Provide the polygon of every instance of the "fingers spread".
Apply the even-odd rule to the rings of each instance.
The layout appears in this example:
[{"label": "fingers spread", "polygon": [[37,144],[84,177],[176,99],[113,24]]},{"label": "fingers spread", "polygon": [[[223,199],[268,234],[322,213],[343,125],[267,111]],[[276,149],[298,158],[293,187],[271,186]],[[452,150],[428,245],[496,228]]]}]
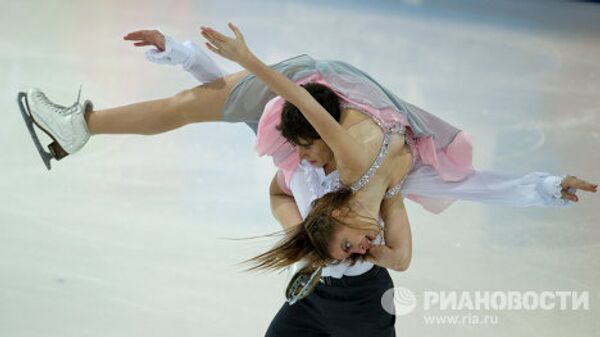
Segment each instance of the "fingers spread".
[{"label": "fingers spread", "polygon": [[223,42],[225,42],[228,38],[228,37],[222,34],[217,31],[210,29],[209,32],[217,39]]},{"label": "fingers spread", "polygon": [[241,32],[238,27],[234,25],[234,24],[230,22],[228,25],[229,27],[234,33],[237,39],[243,39],[243,36]]},{"label": "fingers spread", "polygon": [[220,55],[220,53],[218,49],[209,43],[208,42],[206,43],[205,44],[209,50],[210,50],[215,53]]},{"label": "fingers spread", "polygon": [[216,31],[209,27],[206,27],[201,30],[211,37],[216,40],[223,42],[227,41],[228,38],[222,34]]},{"label": "fingers spread", "polygon": [[212,44],[217,47],[219,47],[220,41],[216,39],[210,34],[205,30],[204,29],[201,33],[203,37],[207,40]]}]

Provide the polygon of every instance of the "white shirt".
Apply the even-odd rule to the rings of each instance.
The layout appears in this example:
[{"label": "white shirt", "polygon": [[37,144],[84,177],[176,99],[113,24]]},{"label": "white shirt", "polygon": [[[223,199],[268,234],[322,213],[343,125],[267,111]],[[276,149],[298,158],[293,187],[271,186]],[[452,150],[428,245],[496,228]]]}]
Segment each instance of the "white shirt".
[{"label": "white shirt", "polygon": [[[507,205],[518,207],[540,206],[545,207],[569,207],[574,203],[561,199],[560,186],[563,177],[553,175],[543,172],[532,172],[523,176],[519,175],[487,171],[477,171],[465,179],[459,182],[444,182],[432,166],[416,166],[409,174],[400,192],[404,195],[416,195],[424,197],[428,197],[466,200]],[[303,219],[309,214],[312,201],[335,189],[340,173],[336,170],[325,176],[323,168],[316,168],[303,161],[292,175],[290,187],[298,208]],[[347,263],[326,266],[322,271],[322,276],[329,276],[337,278],[360,275],[371,269],[373,265],[371,262],[358,262],[353,266]],[[374,244],[384,244],[384,238],[380,234]],[[300,262],[291,269],[296,270],[301,266]],[[383,227],[384,223],[380,216],[379,220]]]},{"label": "white shirt", "polygon": [[[325,176],[324,168],[316,168],[303,161],[292,175],[290,183],[290,187],[298,208],[303,219],[309,214],[312,201],[335,189],[335,185],[339,178],[339,172],[336,170]],[[329,276],[337,278],[344,276],[354,276],[362,274],[368,271],[373,267],[373,263],[369,262],[357,262],[352,266],[347,262],[343,262],[338,264],[331,264],[323,268],[321,274],[324,277]],[[383,236],[380,234],[373,243],[376,244],[383,244]],[[384,225],[380,218],[380,224]]]}]

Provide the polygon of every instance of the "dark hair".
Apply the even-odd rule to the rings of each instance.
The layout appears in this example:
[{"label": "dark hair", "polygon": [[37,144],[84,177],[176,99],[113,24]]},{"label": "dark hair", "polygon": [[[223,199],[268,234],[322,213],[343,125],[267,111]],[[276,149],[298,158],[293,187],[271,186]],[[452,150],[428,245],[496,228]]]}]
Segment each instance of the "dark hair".
[{"label": "dark hair", "polygon": [[[283,137],[293,144],[300,144],[300,139],[309,140],[315,140],[321,138],[317,132],[303,115],[297,107],[286,100],[283,107],[281,117],[281,122],[277,127]],[[339,100],[335,92],[327,86],[317,83],[306,83],[301,86],[310,93],[321,106],[330,113],[335,120],[339,122],[341,109]]]},{"label": "dark hair", "polygon": [[[284,231],[285,235],[273,248],[244,262],[250,265],[249,270],[280,270],[304,258],[309,265],[319,265],[338,262],[330,255],[330,246],[335,233],[343,226],[361,229],[376,229],[380,227],[375,219],[367,218],[359,215],[348,206],[353,194],[349,188],[341,188],[313,201],[310,212],[302,222],[293,228]],[[282,110],[281,123],[276,127],[286,139],[293,144],[299,144],[300,140],[311,141],[321,138],[297,107],[286,101]],[[317,83],[309,83],[302,85],[332,116],[336,121],[340,121],[340,102],[335,92],[327,86]],[[336,211],[340,211],[346,216],[365,218],[366,225],[356,226],[345,223],[337,219],[332,215]],[[349,257],[352,264],[363,259],[361,254],[353,254]]]}]

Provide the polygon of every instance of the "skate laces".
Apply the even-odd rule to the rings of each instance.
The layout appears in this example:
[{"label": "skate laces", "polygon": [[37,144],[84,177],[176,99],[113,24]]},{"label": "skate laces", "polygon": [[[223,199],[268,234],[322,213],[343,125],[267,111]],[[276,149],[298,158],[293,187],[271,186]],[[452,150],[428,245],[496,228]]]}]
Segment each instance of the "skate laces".
[{"label": "skate laces", "polygon": [[78,110],[79,106],[79,100],[68,107],[63,106],[55,103],[49,100],[45,94],[41,92],[37,92],[35,95],[39,103],[43,105],[47,109],[55,113],[62,115],[68,115]]}]

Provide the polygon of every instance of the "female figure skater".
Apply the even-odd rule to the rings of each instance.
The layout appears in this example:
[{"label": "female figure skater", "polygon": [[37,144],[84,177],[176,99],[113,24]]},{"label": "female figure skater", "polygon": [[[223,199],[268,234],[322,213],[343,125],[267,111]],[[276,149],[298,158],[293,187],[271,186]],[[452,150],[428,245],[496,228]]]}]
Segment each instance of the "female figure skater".
[{"label": "female figure skater", "polygon": [[[409,172],[426,166],[444,181],[461,181],[473,173],[470,140],[464,133],[445,122],[399,99],[361,71],[345,63],[333,61],[322,62],[303,56],[284,61],[273,67],[268,67],[252,54],[246,45],[242,34],[236,26],[228,24],[236,38],[230,38],[208,27],[202,27],[202,35],[208,41],[207,47],[216,54],[236,62],[254,75],[243,80],[239,86],[252,86],[257,78],[279,96],[267,103],[258,128],[258,146],[260,151],[262,138],[269,139],[267,146],[273,146],[273,138],[264,134],[271,132],[281,108],[284,116],[298,110],[318,133],[319,140],[299,138],[288,134],[284,125],[280,125],[281,135],[300,148],[315,146],[332,151],[328,161],[308,160],[312,164],[320,164],[326,171],[336,169],[339,177],[334,190],[315,202],[310,213],[288,238],[272,250],[254,259],[258,268],[279,268],[288,266],[302,256],[312,263],[328,263],[344,261],[355,254],[363,255],[369,250],[371,259],[381,266],[394,269],[405,270],[410,260],[410,245],[401,238],[410,235],[402,198],[398,194]],[[307,90],[282,74],[293,71],[292,79],[301,83],[316,82],[332,88],[340,99],[342,109],[338,123],[335,113],[328,112]],[[379,214],[385,223],[385,244],[370,249],[379,231]],[[306,251],[306,236],[314,251]],[[362,230],[363,235],[358,237],[352,228]],[[272,68],[282,67],[281,72]],[[285,187],[285,172],[282,179]],[[340,222],[347,225],[339,227]]]},{"label": "female figure skater", "polygon": [[[338,178],[329,186],[336,188],[340,181],[351,187],[328,195],[314,204],[313,211],[302,226],[296,226],[288,238],[298,255],[293,256],[281,245],[255,259],[259,267],[276,268],[284,267],[305,257],[309,260],[309,266],[344,260],[352,254],[364,254],[369,250],[371,261],[382,266],[404,271],[410,260],[410,231],[399,190],[407,188],[408,178],[404,185],[399,184],[409,171],[416,172],[425,167],[433,168],[420,177],[444,178],[459,180],[471,174],[470,153],[467,153],[467,164],[453,166],[445,160],[457,154],[451,151],[469,144],[460,131],[419,109],[402,102],[359,70],[339,62],[319,62],[306,57],[293,58],[268,68],[249,52],[238,29],[232,26],[237,38],[231,39],[210,29],[203,29],[203,35],[211,42],[210,49],[239,63],[253,73],[242,72],[226,76],[207,85],[185,91],[169,99],[141,103],[119,108],[91,112],[91,103],[76,104],[67,109],[51,103],[40,91],[31,90],[26,100],[34,122],[50,133],[67,153],[73,153],[83,146],[91,133],[132,133],[151,134],[165,131],[196,121],[213,120],[244,121],[259,128],[259,151],[262,145],[260,141],[274,124],[265,114],[261,119],[263,134],[257,122],[265,103],[275,96],[256,77],[300,109],[318,132],[318,138],[296,137],[298,155],[317,166],[323,166],[328,173],[338,172]],[[342,79],[355,79],[361,89],[372,89],[366,94],[353,92],[340,81],[332,85],[346,105],[339,115],[339,122],[320,106],[305,90],[289,80],[334,81],[339,74]],[[308,305],[291,307],[285,303],[267,334],[275,335],[277,331],[297,331],[298,325],[288,326],[292,307],[305,318],[316,314],[307,310],[310,299],[320,294],[317,286],[317,292],[299,303]],[[289,155],[277,144],[268,151],[283,160],[278,181],[283,183],[272,186],[275,192],[293,192],[293,176],[285,171]],[[393,321],[378,332],[374,320],[367,330],[351,329],[353,317],[341,314],[334,323],[344,322],[346,331],[365,331],[371,335],[393,335]],[[561,180],[563,198],[575,197],[566,189],[573,188],[596,190],[593,186],[575,178]],[[378,233],[380,212],[385,222],[385,245],[371,247],[371,242]],[[377,115],[369,109],[379,98],[391,103]],[[387,275],[370,265],[366,271],[355,275],[370,274]],[[354,278],[345,272],[347,284],[363,284],[364,280]],[[341,324],[330,324],[319,331],[341,331]],[[439,130],[437,144],[428,133]],[[316,319],[311,326],[322,325],[324,321]],[[284,102],[273,101],[268,107],[272,108]],[[58,125],[67,125],[70,129],[63,132]],[[309,77],[316,73],[324,74],[323,78]],[[281,124],[285,136],[285,117]],[[387,188],[389,197],[382,202]],[[296,318],[301,325],[309,323]],[[288,112],[296,109],[287,105]],[[63,114],[59,118],[51,112]],[[440,186],[448,186],[442,179]],[[320,296],[323,303],[328,296]],[[340,307],[340,300],[332,300]],[[345,96],[343,92],[356,94]],[[291,133],[288,139],[295,140]],[[359,184],[350,184],[355,179]]]}]

